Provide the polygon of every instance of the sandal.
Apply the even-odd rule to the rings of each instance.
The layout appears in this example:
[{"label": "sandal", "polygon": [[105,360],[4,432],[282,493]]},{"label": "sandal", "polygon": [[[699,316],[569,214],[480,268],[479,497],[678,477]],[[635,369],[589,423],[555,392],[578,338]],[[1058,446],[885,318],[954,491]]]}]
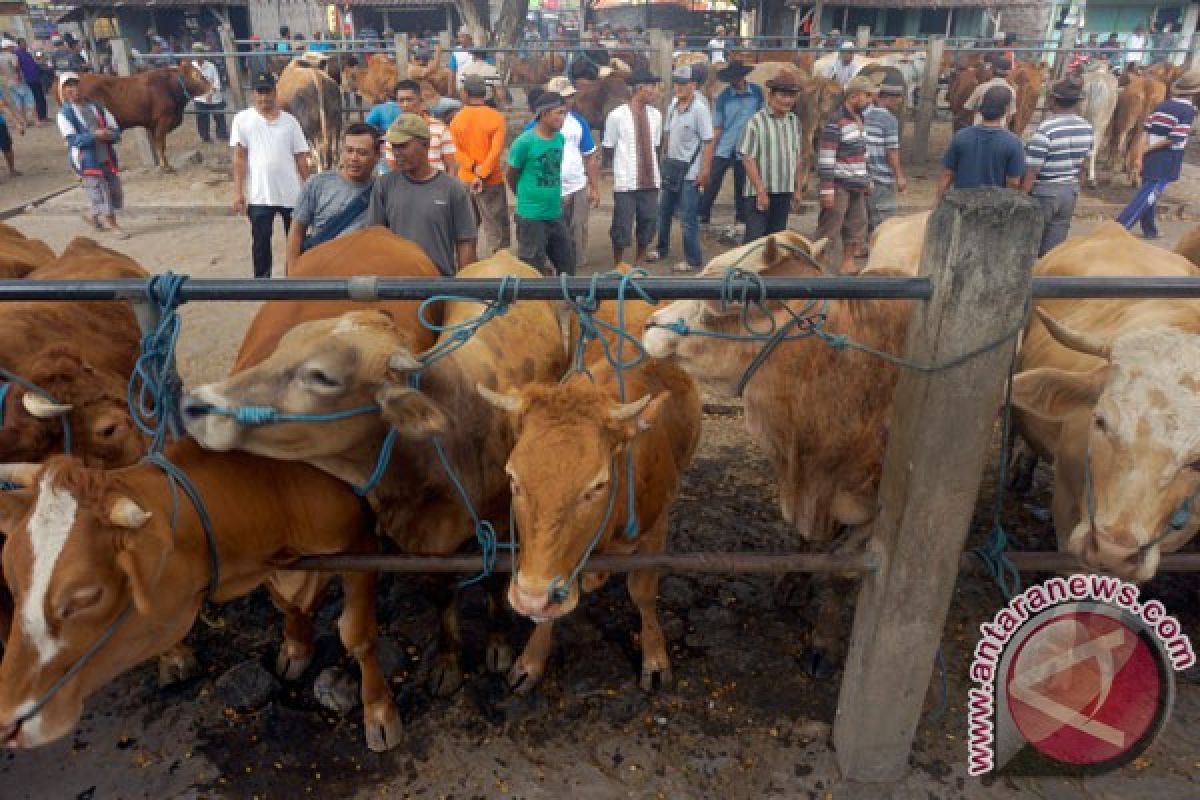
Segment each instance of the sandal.
[{"label": "sandal", "polygon": [[649,250],[646,254],[644,258],[645,263],[655,263],[662,259],[663,255],[656,250]]},{"label": "sandal", "polygon": [[679,262],[671,268],[674,273],[689,273],[694,271],[697,269],[684,262]]}]

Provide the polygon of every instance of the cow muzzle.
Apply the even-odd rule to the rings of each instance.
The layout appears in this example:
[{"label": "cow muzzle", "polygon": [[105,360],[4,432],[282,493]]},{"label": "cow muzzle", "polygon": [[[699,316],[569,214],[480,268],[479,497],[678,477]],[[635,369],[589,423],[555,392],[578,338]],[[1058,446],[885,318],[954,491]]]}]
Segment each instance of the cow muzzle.
[{"label": "cow muzzle", "polygon": [[651,357],[662,359],[668,358],[674,355],[681,338],[680,334],[668,327],[663,327],[678,319],[678,315],[672,317],[668,314],[670,307],[655,313],[648,319],[642,337],[642,345]]},{"label": "cow muzzle", "polygon": [[1157,546],[1146,548],[1139,546],[1130,546],[1116,542],[1112,536],[1103,534],[1084,524],[1076,528],[1068,542],[1068,550],[1079,558],[1085,566],[1102,571],[1133,582],[1142,582],[1151,578],[1155,573],[1160,558]]},{"label": "cow muzzle", "polygon": [[548,590],[530,590],[522,586],[519,578],[514,578],[509,584],[508,599],[515,612],[530,619],[537,624],[555,620],[569,613],[575,606],[577,599],[573,590],[564,603],[558,603],[553,600]]},{"label": "cow muzzle", "polygon": [[218,451],[227,451],[235,448],[240,440],[242,428],[238,422],[229,416],[211,413],[213,407],[225,407],[232,405],[209,386],[203,386],[184,395],[180,405],[180,410],[186,430],[203,448]]}]

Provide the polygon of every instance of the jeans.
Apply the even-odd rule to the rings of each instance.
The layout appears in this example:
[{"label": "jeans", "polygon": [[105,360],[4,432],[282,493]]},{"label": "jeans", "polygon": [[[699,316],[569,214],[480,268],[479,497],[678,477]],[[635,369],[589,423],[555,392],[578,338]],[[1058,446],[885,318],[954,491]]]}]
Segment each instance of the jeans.
[{"label": "jeans", "polygon": [[1156,204],[1169,182],[1165,181],[1143,181],[1138,192],[1127,206],[1117,215],[1117,221],[1130,230],[1135,223],[1140,221],[1143,235],[1149,238],[1155,238],[1160,235],[1156,222]]},{"label": "jeans", "polygon": [[1078,187],[1074,184],[1063,184],[1057,185],[1049,184],[1033,187],[1032,195],[1042,208],[1044,225],[1038,252],[1039,258],[1067,239],[1078,194]]},{"label": "jeans", "polygon": [[46,121],[47,117],[47,102],[44,88],[39,81],[28,85],[34,99],[38,121]]},{"label": "jeans", "polygon": [[205,142],[210,142],[210,116],[215,118],[216,135],[217,139],[223,141],[228,139],[228,135],[224,110],[224,102],[210,104],[195,100],[197,131],[200,139]]},{"label": "jeans", "polygon": [[699,213],[699,222],[706,224],[710,223],[711,210],[716,198],[720,191],[726,171],[732,166],[734,176],[735,218],[736,222],[745,222],[742,201],[744,194],[746,178],[745,168],[741,160],[735,154],[728,157],[713,157],[709,180],[700,204]]},{"label": "jeans", "polygon": [[768,209],[762,212],[757,209],[755,196],[742,197],[741,201],[746,223],[744,242],[749,243],[764,236],[786,230],[793,196],[793,193],[770,193]]},{"label": "jeans", "polygon": [[587,260],[586,256],[588,232],[588,223],[590,211],[587,196],[587,186],[562,198],[563,216],[574,245],[576,269],[586,266]]},{"label": "jeans", "polygon": [[518,244],[518,259],[546,273],[545,264],[547,258],[559,274],[575,275],[574,247],[565,222],[562,217],[551,220],[532,220],[515,215]]},{"label": "jeans", "polygon": [[894,215],[897,209],[897,193],[896,184],[873,181],[872,193],[867,197],[868,231],[872,232],[885,220]]},{"label": "jeans", "polygon": [[252,229],[252,259],[255,278],[270,278],[272,273],[272,242],[273,226],[275,215],[279,214],[282,218],[285,236],[290,229],[292,209],[279,206],[249,205],[246,210]]},{"label": "jeans", "polygon": [[664,257],[669,253],[670,235],[674,214],[678,207],[682,230],[684,253],[689,266],[698,268],[704,264],[700,240],[698,211],[700,200],[700,196],[694,180],[685,180],[679,191],[671,191],[665,188],[660,191],[660,201],[658,213],[658,238],[657,249],[660,256]]}]

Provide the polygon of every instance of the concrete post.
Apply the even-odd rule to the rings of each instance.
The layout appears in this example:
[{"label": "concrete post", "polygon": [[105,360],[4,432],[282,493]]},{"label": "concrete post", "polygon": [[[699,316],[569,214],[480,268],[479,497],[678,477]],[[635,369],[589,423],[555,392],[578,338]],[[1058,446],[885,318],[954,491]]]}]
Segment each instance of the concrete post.
[{"label": "concrete post", "polygon": [[923,167],[928,158],[928,140],[936,111],[938,82],[938,75],[945,45],[945,38],[940,35],[930,36],[928,45],[927,62],[914,124],[913,151],[913,163]]}]

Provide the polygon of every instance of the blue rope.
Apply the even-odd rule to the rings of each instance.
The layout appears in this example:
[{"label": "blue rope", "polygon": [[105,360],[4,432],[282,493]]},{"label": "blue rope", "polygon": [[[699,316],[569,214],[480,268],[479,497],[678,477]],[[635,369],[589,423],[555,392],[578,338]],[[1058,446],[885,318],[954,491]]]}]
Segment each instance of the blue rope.
[{"label": "blue rope", "polygon": [[149,452],[158,453],[163,450],[168,434],[177,439],[182,428],[179,412],[180,380],[175,370],[175,351],[181,328],[178,312],[180,289],[189,277],[169,272],[151,276],[146,289],[148,300],[158,308],[158,322],[154,329],[144,334],[141,339],[141,350],[128,383],[127,400],[133,421],[142,432],[152,437]]},{"label": "blue rope", "polygon": [[[446,294],[429,296],[418,306],[418,318],[424,327],[439,336],[439,341],[419,357],[424,369],[460,348],[473,337],[478,330],[493,319],[505,314],[516,300],[519,292],[520,276],[502,275],[495,300],[484,301],[477,298]],[[472,302],[485,304],[484,309],[476,316],[464,321],[447,325],[434,322],[428,318],[428,310],[433,303]]]},{"label": "blue rope", "polygon": [[272,406],[255,405],[230,407],[211,405],[203,405],[193,409],[197,413],[205,413],[229,417],[235,420],[238,424],[246,426],[257,426],[293,422],[326,422],[337,421],[365,414],[379,412],[380,406],[372,404],[339,411],[316,413],[292,413],[282,412]]},{"label": "blue rope", "polygon": [[449,461],[438,437],[433,437],[432,442],[436,454],[446,474],[452,483],[473,521],[475,536],[481,548],[482,554],[482,568],[480,573],[459,583],[460,587],[465,587],[483,580],[494,572],[497,553],[501,547],[512,549],[512,544],[500,543],[494,527],[490,521],[481,519],[475,510],[467,491]]},{"label": "blue rope", "polygon": [[604,516],[588,544],[584,552],[565,581],[560,576],[556,576],[551,582],[548,589],[548,594],[552,602],[559,604],[565,602],[569,595],[570,587],[577,581],[592,553],[607,530],[615,507],[616,498],[618,491],[615,481],[616,462],[614,457],[610,466],[610,473],[614,480],[609,492],[607,504]]}]

